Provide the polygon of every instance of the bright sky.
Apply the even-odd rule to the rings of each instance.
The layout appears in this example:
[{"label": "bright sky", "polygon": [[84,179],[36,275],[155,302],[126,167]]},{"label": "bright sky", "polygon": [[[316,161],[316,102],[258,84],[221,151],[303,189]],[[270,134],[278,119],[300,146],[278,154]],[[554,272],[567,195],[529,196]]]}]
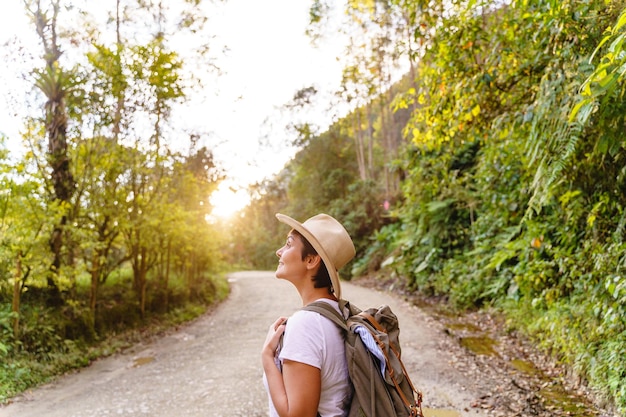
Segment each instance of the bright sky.
[{"label": "bright sky", "polygon": [[[318,49],[312,47],[304,33],[308,22],[308,8],[311,2],[306,0],[227,0],[210,19],[210,32],[216,35],[219,43],[227,44],[231,52],[218,63],[225,73],[211,88],[211,94],[180,116],[182,122],[211,133],[210,142],[205,145],[213,149],[218,162],[226,171],[228,178],[212,200],[216,215],[224,215],[245,205],[248,198],[244,190],[234,193],[229,189],[242,187],[280,171],[293,154],[281,129],[284,122],[269,130],[264,121],[268,118],[277,118],[277,108],[290,101],[297,90],[312,85],[329,94],[338,87],[342,69],[336,58],[343,51],[343,45],[327,43]],[[21,0],[4,1],[0,15],[0,45],[15,34],[33,35],[33,29],[25,17]],[[14,123],[20,118],[13,116],[5,100],[0,100],[0,131],[9,137],[9,145],[14,146],[20,127]],[[31,88],[16,79],[10,64],[0,71],[2,97],[21,95],[14,88]],[[259,144],[259,139],[268,133],[273,146],[269,149]],[[319,124],[328,123],[328,117],[320,114]]]}]

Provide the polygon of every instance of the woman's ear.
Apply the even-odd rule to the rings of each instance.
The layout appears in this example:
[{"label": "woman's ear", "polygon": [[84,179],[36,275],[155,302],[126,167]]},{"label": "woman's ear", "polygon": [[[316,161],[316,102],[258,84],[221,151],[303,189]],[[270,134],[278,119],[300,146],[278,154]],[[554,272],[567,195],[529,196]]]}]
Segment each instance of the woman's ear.
[{"label": "woman's ear", "polygon": [[317,255],[307,255],[306,260],[305,258],[306,264],[306,266],[308,270],[318,269],[321,263],[321,256]]}]

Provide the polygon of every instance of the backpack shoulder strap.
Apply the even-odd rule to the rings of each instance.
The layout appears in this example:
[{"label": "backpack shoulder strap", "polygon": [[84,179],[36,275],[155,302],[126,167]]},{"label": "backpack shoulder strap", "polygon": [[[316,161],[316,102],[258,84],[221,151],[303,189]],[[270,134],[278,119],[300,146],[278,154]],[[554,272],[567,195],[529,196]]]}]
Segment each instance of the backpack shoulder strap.
[{"label": "backpack shoulder strap", "polygon": [[[341,315],[334,307],[327,303],[322,301],[316,301],[307,305],[302,308],[304,310],[316,312],[320,314],[330,320],[336,325],[345,331],[349,331],[345,319]],[[342,303],[340,303],[341,308]]]}]

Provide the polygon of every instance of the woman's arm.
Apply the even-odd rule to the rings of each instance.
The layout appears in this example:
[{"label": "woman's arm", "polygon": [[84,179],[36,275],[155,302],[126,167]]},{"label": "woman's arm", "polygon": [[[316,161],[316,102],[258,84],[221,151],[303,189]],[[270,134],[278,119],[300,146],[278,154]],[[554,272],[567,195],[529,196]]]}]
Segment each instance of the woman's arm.
[{"label": "woman's arm", "polygon": [[321,373],[318,368],[296,361],[284,361],[282,374],[274,362],[274,356],[280,337],[284,331],[284,324],[285,318],[280,318],[270,326],[262,352],[262,362],[272,402],[280,417],[316,417],[321,391]]}]

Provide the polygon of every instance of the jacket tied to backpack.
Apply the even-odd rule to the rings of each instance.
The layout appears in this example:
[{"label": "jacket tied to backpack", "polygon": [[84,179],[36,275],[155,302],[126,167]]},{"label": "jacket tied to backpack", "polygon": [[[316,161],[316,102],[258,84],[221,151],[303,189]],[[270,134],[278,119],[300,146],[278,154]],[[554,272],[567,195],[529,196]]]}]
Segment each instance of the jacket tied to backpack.
[{"label": "jacket tied to backpack", "polygon": [[423,396],[413,385],[402,361],[399,340],[399,329],[397,317],[387,305],[363,311],[342,299],[338,305],[343,312],[346,307],[349,312],[348,319],[343,318],[329,303],[316,301],[302,308],[305,310],[314,311],[329,319],[344,331],[346,356],[350,378],[354,389],[354,393],[348,415],[350,417],[390,417],[394,416],[413,417],[423,417],[421,405]]}]

